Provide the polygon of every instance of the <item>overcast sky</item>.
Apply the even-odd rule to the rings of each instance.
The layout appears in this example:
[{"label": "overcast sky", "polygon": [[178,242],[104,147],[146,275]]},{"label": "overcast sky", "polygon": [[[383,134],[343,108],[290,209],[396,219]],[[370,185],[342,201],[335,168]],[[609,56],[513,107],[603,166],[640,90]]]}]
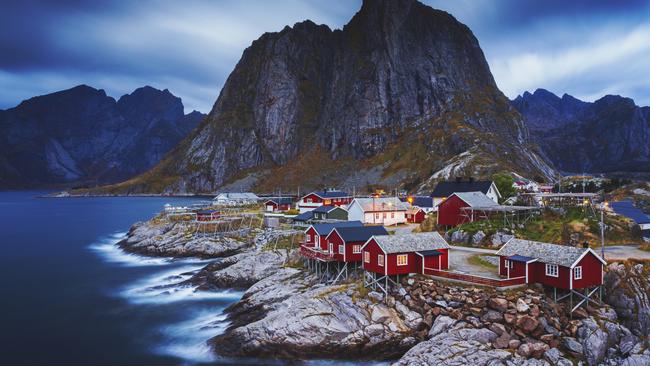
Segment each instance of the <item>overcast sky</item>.
[{"label": "overcast sky", "polygon": [[[4,3],[0,12],[0,109],[15,106],[23,99],[83,84],[103,89],[116,98],[144,85],[167,89],[183,99],[187,112],[195,109],[208,113],[224,82],[246,47],[264,32],[281,30],[284,26],[308,19],[340,29],[360,7],[361,0],[138,1],[95,2],[74,0],[44,1],[24,0]],[[650,105],[650,1],[603,1],[597,0],[569,1],[467,0],[424,0],[427,4],[449,12],[472,29],[482,46],[499,87],[511,99],[524,91],[545,88],[559,95],[566,93],[591,102],[606,94],[618,94],[631,97],[640,105]]]}]

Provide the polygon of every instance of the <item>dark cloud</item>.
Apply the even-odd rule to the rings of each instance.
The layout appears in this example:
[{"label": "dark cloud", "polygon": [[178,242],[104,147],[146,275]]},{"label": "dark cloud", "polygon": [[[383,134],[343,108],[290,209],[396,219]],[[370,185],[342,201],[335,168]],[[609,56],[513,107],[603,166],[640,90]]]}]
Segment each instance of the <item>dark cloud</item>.
[{"label": "dark cloud", "polygon": [[[4,3],[0,15],[0,108],[10,107],[31,96],[71,87],[83,83],[104,89],[111,95],[117,97],[145,84],[168,89],[182,98],[188,110],[209,111],[223,83],[246,47],[263,32],[280,30],[285,25],[308,19],[339,29],[359,9],[361,1],[336,0],[332,1],[290,0],[269,2],[260,0],[176,1],[64,1],[21,1]],[[638,72],[649,65],[650,51],[646,32],[650,29],[648,5],[640,1],[571,1],[459,0],[455,1],[425,0],[427,4],[448,11],[471,28],[479,39],[500,87],[511,97],[528,89],[544,87],[558,93],[569,92],[586,99],[606,92],[624,94],[650,105],[649,83]]]}]

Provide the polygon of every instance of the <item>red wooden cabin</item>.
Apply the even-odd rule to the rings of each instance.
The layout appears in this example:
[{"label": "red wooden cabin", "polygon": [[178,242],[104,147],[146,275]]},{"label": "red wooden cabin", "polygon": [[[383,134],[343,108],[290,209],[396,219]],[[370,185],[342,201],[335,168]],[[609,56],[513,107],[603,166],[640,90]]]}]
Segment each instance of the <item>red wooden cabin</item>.
[{"label": "red wooden cabin", "polygon": [[274,197],[267,199],[264,203],[264,209],[268,212],[272,212],[287,211],[291,209],[292,201],[292,197]]},{"label": "red wooden cabin", "polygon": [[322,205],[341,206],[347,205],[354,199],[351,195],[345,192],[333,190],[327,190],[323,191],[314,191],[302,197],[298,203],[298,207],[301,213],[312,210]]},{"label": "red wooden cabin", "polygon": [[500,259],[499,268],[500,275],[508,278],[525,277],[527,283],[538,283],[555,288],[567,290],[590,288],[603,285],[604,267],[607,263],[591,249],[517,239],[512,239],[501,248],[497,253]]},{"label": "red wooden cabin", "polygon": [[414,273],[424,273],[424,268],[443,269],[448,269],[448,256],[449,244],[436,232],[381,236],[374,236],[367,241],[362,248],[362,266],[366,271],[387,276],[400,275]]},{"label": "red wooden cabin", "polygon": [[474,220],[470,220],[466,217],[464,217],[461,208],[466,207],[488,207],[497,205],[496,203],[482,192],[457,192],[459,193],[454,193],[438,205],[438,212],[437,221],[438,225],[449,226],[456,226],[462,223],[476,220],[479,218],[474,218]]},{"label": "red wooden cabin", "polygon": [[389,234],[383,226],[358,226],[356,227],[340,227],[334,228],[326,238],[328,245],[328,251],[334,255],[334,259],[341,262],[360,262],[362,259],[361,249],[368,239],[374,236],[385,235]]},{"label": "red wooden cabin", "polygon": [[343,227],[361,227],[364,225],[359,221],[343,221],[343,222],[316,224],[310,225],[305,231],[305,246],[317,248],[324,251],[328,249],[327,241],[326,238],[334,228]]},{"label": "red wooden cabin", "polygon": [[196,213],[196,220],[199,221],[212,221],[218,219],[220,216],[220,211],[214,210],[201,210]]},{"label": "red wooden cabin", "polygon": [[413,206],[406,212],[406,216],[407,222],[412,223],[419,223],[423,222],[426,216],[425,212],[421,208]]}]

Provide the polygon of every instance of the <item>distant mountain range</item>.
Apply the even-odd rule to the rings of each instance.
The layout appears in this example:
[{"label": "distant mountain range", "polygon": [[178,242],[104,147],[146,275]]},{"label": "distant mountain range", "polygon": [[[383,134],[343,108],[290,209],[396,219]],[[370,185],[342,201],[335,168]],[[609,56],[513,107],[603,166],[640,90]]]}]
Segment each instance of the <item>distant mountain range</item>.
[{"label": "distant mountain range", "polygon": [[561,97],[543,89],[537,89],[533,94],[527,92],[513,100],[512,104],[521,113],[533,139],[538,143],[545,155],[560,171],[574,173],[604,173],[611,176],[644,178],[650,180],[650,107],[638,107],[632,99],[619,96],[608,95],[592,103],[582,101],[566,94]]},{"label": "distant mountain range", "polygon": [[114,193],[169,192],[213,192],[219,189],[254,189],[262,191],[307,189],[331,186],[364,188],[374,185],[405,188],[416,191],[429,189],[436,180],[456,175],[488,176],[497,171],[508,170],[532,177],[548,177],[555,174],[530,141],[521,117],[497,87],[478,42],[469,28],[445,12],[433,9],[414,0],[364,0],[360,10],[341,31],[306,21],[273,33],[266,33],[248,47],[226,82],[206,121],[157,166],[145,174],[105,190]]},{"label": "distant mountain range", "polygon": [[32,98],[21,103],[17,107],[0,111],[0,188],[15,188],[69,186],[91,186],[125,180],[154,166],[172,148],[206,117],[197,111],[184,115],[182,101],[167,91],[145,86],[123,96],[117,101],[104,92],[85,85],[81,85],[70,89]]}]

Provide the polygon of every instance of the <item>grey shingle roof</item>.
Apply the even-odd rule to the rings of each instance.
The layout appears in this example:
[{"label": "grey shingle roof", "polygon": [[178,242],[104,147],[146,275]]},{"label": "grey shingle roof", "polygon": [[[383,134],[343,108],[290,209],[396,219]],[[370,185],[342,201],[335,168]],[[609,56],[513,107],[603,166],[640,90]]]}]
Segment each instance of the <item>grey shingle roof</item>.
[{"label": "grey shingle roof", "polygon": [[500,256],[520,256],[536,258],[543,263],[554,264],[566,267],[570,267],[587,250],[586,248],[567,246],[555,244],[518,239],[510,239],[496,254]]},{"label": "grey shingle roof", "polygon": [[409,204],[400,200],[396,197],[381,197],[377,198],[355,198],[353,202],[356,201],[361,207],[364,212],[383,211],[405,211],[409,209]]},{"label": "grey shingle roof", "polygon": [[427,232],[425,233],[414,233],[383,236],[375,236],[374,239],[386,254],[412,252],[433,250],[440,249],[448,249],[449,245],[439,233],[435,232]]},{"label": "grey shingle roof", "polygon": [[453,193],[472,207],[486,207],[494,206],[498,205],[487,196],[482,192],[460,192],[456,193]]}]

